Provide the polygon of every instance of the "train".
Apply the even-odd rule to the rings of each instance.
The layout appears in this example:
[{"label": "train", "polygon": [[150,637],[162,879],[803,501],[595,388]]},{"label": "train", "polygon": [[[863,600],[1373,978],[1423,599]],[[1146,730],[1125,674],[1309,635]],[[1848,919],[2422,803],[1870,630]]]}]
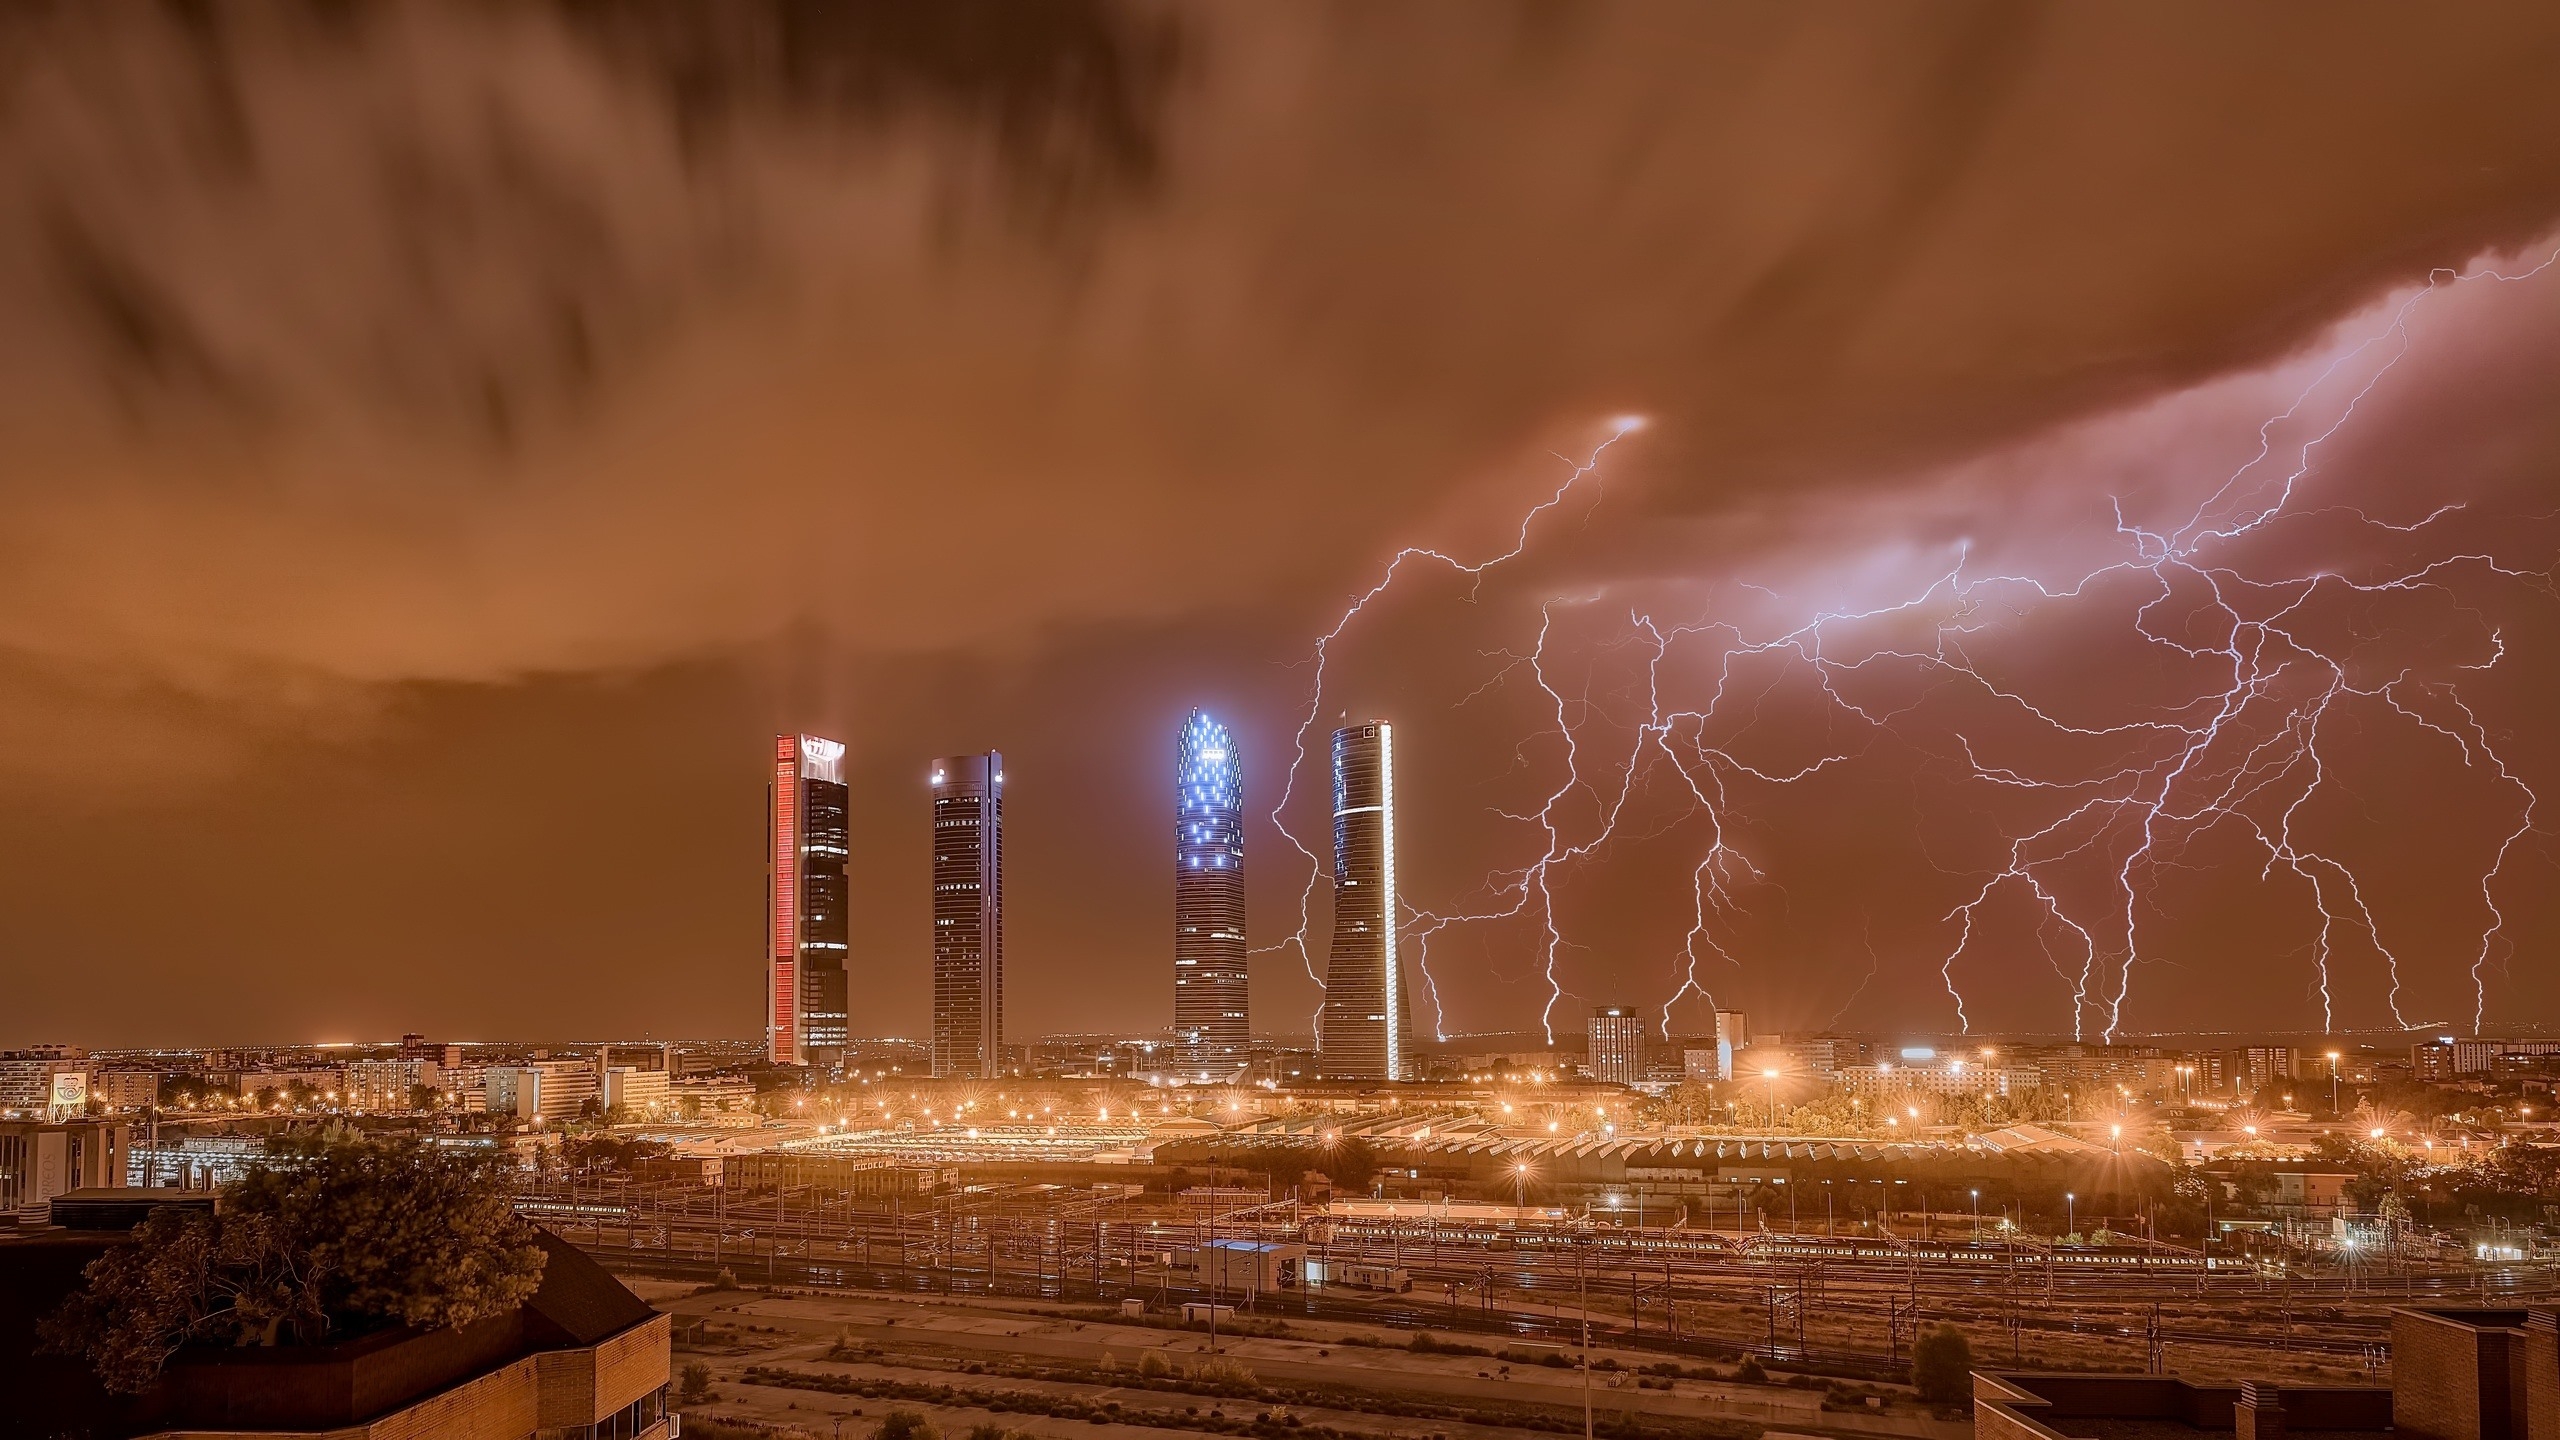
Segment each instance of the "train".
[{"label": "train", "polygon": [[1409,1272],[1405,1267],[1357,1263],[1335,1263],[1328,1266],[1327,1283],[1334,1286],[1394,1294],[1410,1293],[1414,1286]]}]

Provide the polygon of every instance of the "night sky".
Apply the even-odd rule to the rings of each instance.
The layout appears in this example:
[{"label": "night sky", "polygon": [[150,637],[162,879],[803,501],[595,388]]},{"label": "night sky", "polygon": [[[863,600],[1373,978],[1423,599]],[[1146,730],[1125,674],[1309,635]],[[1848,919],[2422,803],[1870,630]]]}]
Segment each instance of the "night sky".
[{"label": "night sky", "polygon": [[[22,6],[0,11],[0,1044],[753,1034],[759,1018],[764,774],[774,732],[806,729],[852,745],[855,1031],[919,1033],[928,959],[925,762],[966,749],[1006,753],[1010,1003],[1016,1034],[1168,1024],[1174,727],[1195,703],[1231,724],[1244,748],[1257,1029],[1303,1033],[1318,995],[1289,939],[1311,872],[1270,818],[1306,719],[1311,760],[1342,713],[1397,722],[1404,891],[1437,988],[1415,1018],[1453,1033],[1525,1029],[1596,1002],[1741,1006],[1772,1027],[1978,1031],[2527,1026],[2560,1020],[2553,808],[2527,808],[2560,783],[2560,265],[2560,8],[2138,6],[589,4]],[[1311,764],[1284,819],[1321,850],[1325,779]]]}]

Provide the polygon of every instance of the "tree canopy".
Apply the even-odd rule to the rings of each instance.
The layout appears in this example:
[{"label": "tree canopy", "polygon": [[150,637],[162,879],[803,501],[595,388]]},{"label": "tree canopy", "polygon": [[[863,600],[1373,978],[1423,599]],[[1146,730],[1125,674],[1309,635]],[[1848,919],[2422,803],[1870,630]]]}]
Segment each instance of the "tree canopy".
[{"label": "tree canopy", "polygon": [[277,1149],[223,1196],[219,1213],[161,1208],[136,1229],[133,1243],[113,1247],[85,1269],[83,1286],[41,1327],[47,1349],[84,1355],[107,1388],[128,1394],[148,1388],[174,1354],[190,1345],[314,1344],[344,1333],[397,1323],[432,1329],[466,1324],[519,1306],[537,1289],[546,1257],[497,1180],[495,1154],[408,1139],[370,1140],[336,1136]]}]

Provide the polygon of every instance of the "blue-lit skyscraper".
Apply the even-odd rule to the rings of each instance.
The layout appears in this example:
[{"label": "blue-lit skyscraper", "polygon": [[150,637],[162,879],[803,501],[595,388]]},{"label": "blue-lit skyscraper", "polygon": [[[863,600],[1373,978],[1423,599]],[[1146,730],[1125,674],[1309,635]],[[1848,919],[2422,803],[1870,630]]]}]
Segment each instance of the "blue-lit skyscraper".
[{"label": "blue-lit skyscraper", "polygon": [[1174,958],[1176,1031],[1187,1060],[1217,1061],[1244,1057],[1250,1037],[1242,859],[1242,804],[1240,758],[1226,727],[1195,708],[1183,722],[1178,740]]}]

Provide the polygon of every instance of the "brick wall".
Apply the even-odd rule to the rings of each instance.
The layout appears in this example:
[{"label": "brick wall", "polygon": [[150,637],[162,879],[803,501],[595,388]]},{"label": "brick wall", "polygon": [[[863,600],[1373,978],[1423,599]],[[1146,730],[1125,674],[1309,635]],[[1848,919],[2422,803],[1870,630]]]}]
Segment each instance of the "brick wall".
[{"label": "brick wall", "polygon": [[520,1359],[366,1425],[325,1432],[161,1431],[142,1440],[529,1440],[538,1430],[591,1425],[669,1381],[669,1317],[660,1313],[593,1348],[543,1352]]},{"label": "brick wall", "polygon": [[2518,1367],[2524,1379],[2525,1399],[2522,1407],[2524,1440],[2560,1440],[2560,1310],[2537,1308],[2529,1317],[2521,1344],[2522,1362]]},{"label": "brick wall", "polygon": [[622,1409],[644,1395],[668,1384],[671,1377],[671,1317],[662,1313],[597,1346],[594,1389],[598,1420]]},{"label": "brick wall", "polygon": [[2410,1309],[2393,1312],[2393,1424],[2406,1440],[2515,1440],[2508,1423],[2509,1400],[2508,1331]]},{"label": "brick wall", "polygon": [[161,1431],[142,1440],[528,1440],[539,1426],[536,1356],[528,1356],[369,1424],[325,1432]]}]

